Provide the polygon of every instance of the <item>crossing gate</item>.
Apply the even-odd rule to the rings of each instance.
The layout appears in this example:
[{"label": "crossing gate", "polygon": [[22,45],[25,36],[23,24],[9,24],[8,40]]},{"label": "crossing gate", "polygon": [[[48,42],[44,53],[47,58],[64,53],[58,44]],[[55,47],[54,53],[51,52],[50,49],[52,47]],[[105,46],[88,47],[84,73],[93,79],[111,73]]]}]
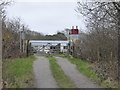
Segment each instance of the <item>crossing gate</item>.
[{"label": "crossing gate", "polygon": [[68,47],[68,41],[49,41],[35,40],[30,40],[29,42],[31,45],[31,53],[39,55],[53,54],[67,53],[68,49],[67,51]]}]

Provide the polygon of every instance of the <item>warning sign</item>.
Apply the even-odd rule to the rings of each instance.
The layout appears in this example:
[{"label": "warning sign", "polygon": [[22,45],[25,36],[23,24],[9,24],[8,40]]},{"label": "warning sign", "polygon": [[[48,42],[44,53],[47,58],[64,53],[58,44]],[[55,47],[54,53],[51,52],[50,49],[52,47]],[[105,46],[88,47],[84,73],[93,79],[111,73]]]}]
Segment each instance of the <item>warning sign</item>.
[{"label": "warning sign", "polygon": [[79,34],[71,34],[70,36],[70,40],[78,40],[79,38]]},{"label": "warning sign", "polygon": [[79,30],[77,29],[71,29],[71,33],[69,34],[79,34]]}]

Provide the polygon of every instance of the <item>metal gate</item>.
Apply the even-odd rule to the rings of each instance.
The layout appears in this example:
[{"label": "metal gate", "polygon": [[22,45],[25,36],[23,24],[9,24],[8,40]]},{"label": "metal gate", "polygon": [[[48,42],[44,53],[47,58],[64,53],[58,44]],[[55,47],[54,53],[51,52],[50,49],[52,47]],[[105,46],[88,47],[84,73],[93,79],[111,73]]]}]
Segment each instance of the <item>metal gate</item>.
[{"label": "metal gate", "polygon": [[44,55],[55,54],[59,54],[67,52],[67,48],[66,48],[68,45],[68,41],[40,41],[32,40],[30,41],[32,49],[31,52],[36,55]]}]

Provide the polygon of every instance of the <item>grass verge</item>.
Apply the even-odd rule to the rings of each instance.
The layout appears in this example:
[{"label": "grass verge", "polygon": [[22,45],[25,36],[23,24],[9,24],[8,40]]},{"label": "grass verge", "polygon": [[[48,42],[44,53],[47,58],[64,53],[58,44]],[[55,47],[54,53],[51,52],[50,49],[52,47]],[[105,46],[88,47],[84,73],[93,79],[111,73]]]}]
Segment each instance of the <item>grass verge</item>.
[{"label": "grass verge", "polygon": [[29,88],[34,86],[33,83],[33,66],[32,68],[33,62],[36,58],[33,56],[29,56],[31,57],[25,58],[11,59],[3,60],[3,80],[7,82],[7,88]]},{"label": "grass verge", "polygon": [[51,56],[46,57],[49,59],[50,65],[52,72],[52,73],[58,84],[60,88],[75,88],[75,86],[70,80],[64,73],[60,66],[57,64],[57,60]]},{"label": "grass verge", "polygon": [[71,56],[69,56],[61,54],[59,55],[55,55],[57,56],[64,57],[62,58],[67,58],[71,63],[75,64],[78,70],[86,76],[90,78],[91,80],[95,82],[102,87],[107,88],[116,88],[119,86],[114,85],[110,82],[107,80],[105,80],[101,82],[101,79],[99,78],[97,73],[96,73],[94,69],[92,69],[88,68],[94,65],[90,63],[89,62],[83,61],[79,59],[74,58]]}]

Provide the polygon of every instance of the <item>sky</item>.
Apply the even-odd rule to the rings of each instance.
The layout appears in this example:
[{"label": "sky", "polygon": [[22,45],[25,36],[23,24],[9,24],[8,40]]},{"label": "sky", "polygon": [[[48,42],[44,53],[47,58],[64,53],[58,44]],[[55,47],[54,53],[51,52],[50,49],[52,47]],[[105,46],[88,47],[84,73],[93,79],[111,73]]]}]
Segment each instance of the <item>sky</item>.
[{"label": "sky", "polygon": [[13,3],[9,6],[7,8],[7,15],[10,19],[15,18],[20,18],[24,24],[29,25],[27,26],[31,29],[29,30],[40,32],[44,34],[54,34],[58,31],[62,31],[66,29],[64,28],[68,28],[71,29],[73,25],[74,26],[78,26],[80,30],[84,31],[86,29],[85,24],[84,18],[83,16],[78,14],[75,10],[77,5],[77,1],[68,1],[64,2],[64,1],[59,2],[61,1],[54,2],[56,1],[46,2],[40,2],[32,0],[28,1],[24,0],[17,0],[17,1]]}]

